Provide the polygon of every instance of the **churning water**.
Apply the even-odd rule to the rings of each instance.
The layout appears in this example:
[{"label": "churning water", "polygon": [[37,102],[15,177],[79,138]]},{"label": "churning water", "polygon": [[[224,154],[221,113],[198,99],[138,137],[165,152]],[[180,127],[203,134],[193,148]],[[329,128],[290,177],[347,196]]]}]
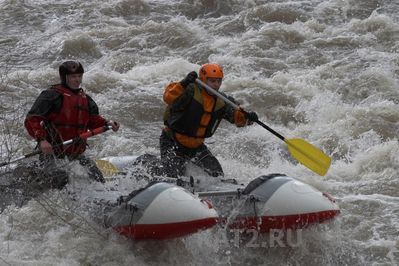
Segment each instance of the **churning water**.
[{"label": "churning water", "polygon": [[[20,208],[12,206],[0,215],[0,265],[316,265],[397,265],[399,261],[399,54],[399,5],[397,1],[379,0],[285,1],[247,0],[142,0],[94,1],[0,0],[0,153],[2,160],[30,152],[35,144],[28,138],[23,126],[24,117],[40,91],[58,82],[57,69],[62,60],[77,59],[85,66],[84,89],[96,100],[104,117],[119,121],[122,126],[120,132],[104,134],[90,141],[89,155],[96,157],[150,153],[157,155],[164,107],[162,96],[163,88],[168,82],[181,79],[189,72],[210,61],[223,65],[225,74],[222,91],[235,97],[245,109],[257,112],[261,120],[286,137],[304,138],[324,151],[334,159],[326,177],[317,176],[290,158],[281,141],[259,126],[238,129],[225,122],[207,145],[221,161],[227,176],[246,182],[262,174],[278,172],[296,177],[336,197],[341,208],[341,214],[334,222],[301,231],[301,245],[256,247],[230,245],[223,240],[223,232],[212,230],[181,239],[158,242],[135,242],[123,238],[94,222],[62,192],[50,192]],[[96,188],[87,187],[88,192],[98,193]],[[125,190],[135,189],[126,183]]]}]

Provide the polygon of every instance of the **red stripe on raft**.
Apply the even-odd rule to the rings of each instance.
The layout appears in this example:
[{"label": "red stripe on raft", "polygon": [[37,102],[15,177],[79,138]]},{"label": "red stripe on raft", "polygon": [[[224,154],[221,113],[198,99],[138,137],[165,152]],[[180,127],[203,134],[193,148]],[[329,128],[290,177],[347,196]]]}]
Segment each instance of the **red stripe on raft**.
[{"label": "red stripe on raft", "polygon": [[180,237],[195,233],[201,230],[204,230],[212,227],[218,223],[218,218],[206,218],[206,219],[184,222],[173,223],[163,224],[135,224],[123,226],[114,227],[113,229],[119,233],[127,237],[135,239],[164,239]]},{"label": "red stripe on raft", "polygon": [[[330,210],[326,211],[312,213],[300,214],[296,215],[274,216],[248,217],[239,217],[233,220],[233,222],[228,225],[230,228],[239,229],[255,229],[262,233],[266,233],[273,229],[296,229],[305,228],[310,225],[324,222],[333,218],[341,212],[338,210]],[[226,219],[223,219],[222,223],[226,223]]]}]

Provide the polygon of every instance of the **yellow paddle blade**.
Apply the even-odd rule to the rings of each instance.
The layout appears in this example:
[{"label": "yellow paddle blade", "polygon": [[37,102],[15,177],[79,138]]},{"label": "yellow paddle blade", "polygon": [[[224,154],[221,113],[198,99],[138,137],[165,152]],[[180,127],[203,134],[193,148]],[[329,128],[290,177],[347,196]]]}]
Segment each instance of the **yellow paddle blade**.
[{"label": "yellow paddle blade", "polygon": [[331,158],[324,153],[319,149],[306,141],[301,139],[285,139],[285,141],[288,145],[288,149],[292,156],[302,164],[319,175],[324,176],[327,172],[330,166],[331,162]]},{"label": "yellow paddle blade", "polygon": [[103,174],[105,176],[110,176],[115,175],[119,173],[119,171],[116,166],[109,162],[109,161],[98,159],[99,160],[95,160],[95,162],[97,166]]}]

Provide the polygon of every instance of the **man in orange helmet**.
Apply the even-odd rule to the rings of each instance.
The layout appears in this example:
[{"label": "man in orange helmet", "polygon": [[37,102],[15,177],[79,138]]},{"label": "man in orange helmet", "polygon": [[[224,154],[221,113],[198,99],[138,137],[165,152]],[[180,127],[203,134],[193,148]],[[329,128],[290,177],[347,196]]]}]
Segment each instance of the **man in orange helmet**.
[{"label": "man in orange helmet", "polygon": [[[184,174],[186,162],[190,161],[202,168],[210,175],[215,177],[224,175],[223,170],[219,162],[212,154],[204,143],[205,138],[211,137],[214,133],[223,118],[239,127],[247,126],[258,119],[256,112],[245,112],[241,110],[236,110],[222,100],[211,94],[204,88],[195,83],[198,76],[195,71],[189,73],[184,79],[179,82],[171,82],[165,89],[163,97],[164,101],[168,104],[164,116],[164,122],[165,126],[160,137],[160,146],[162,165],[166,174],[172,177],[182,176]],[[215,90],[219,90],[222,83],[223,75],[223,68],[217,64],[212,63],[208,63],[201,66],[199,72],[199,79]],[[233,98],[228,98],[232,101],[235,102]]]}]

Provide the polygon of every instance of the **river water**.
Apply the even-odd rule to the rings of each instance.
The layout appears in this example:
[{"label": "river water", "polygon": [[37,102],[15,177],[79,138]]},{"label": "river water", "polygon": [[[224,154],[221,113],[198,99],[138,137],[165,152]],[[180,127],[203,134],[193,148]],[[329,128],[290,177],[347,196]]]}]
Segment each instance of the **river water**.
[{"label": "river water", "polygon": [[[237,99],[245,109],[258,112],[260,119],[287,138],[302,138],[318,147],[332,157],[332,166],[325,177],[317,176],[291,158],[283,142],[259,126],[238,129],[228,123],[223,123],[208,145],[221,162],[227,176],[245,183],[262,174],[278,172],[293,176],[335,197],[341,208],[341,215],[331,223],[301,231],[300,245],[256,247],[232,245],[223,240],[223,232],[212,230],[181,239],[159,242],[136,242],[125,239],[95,223],[67,198],[66,192],[50,192],[20,208],[12,206],[0,215],[0,265],[299,265],[397,265],[399,261],[399,83],[399,5],[397,1],[377,0],[288,1],[236,0],[184,0],[52,1],[0,0],[0,126],[1,161],[30,152],[35,145],[22,126],[24,117],[40,91],[58,82],[57,68],[63,60],[78,59],[85,67],[83,86],[99,105],[101,114],[122,124],[118,133],[107,133],[91,140],[88,154],[95,158],[146,153],[158,154],[164,104],[162,100],[163,89],[168,82],[181,79],[190,71],[199,69],[200,65],[210,61],[224,65],[225,78],[221,90]],[[123,189],[132,189],[127,182]]]}]

